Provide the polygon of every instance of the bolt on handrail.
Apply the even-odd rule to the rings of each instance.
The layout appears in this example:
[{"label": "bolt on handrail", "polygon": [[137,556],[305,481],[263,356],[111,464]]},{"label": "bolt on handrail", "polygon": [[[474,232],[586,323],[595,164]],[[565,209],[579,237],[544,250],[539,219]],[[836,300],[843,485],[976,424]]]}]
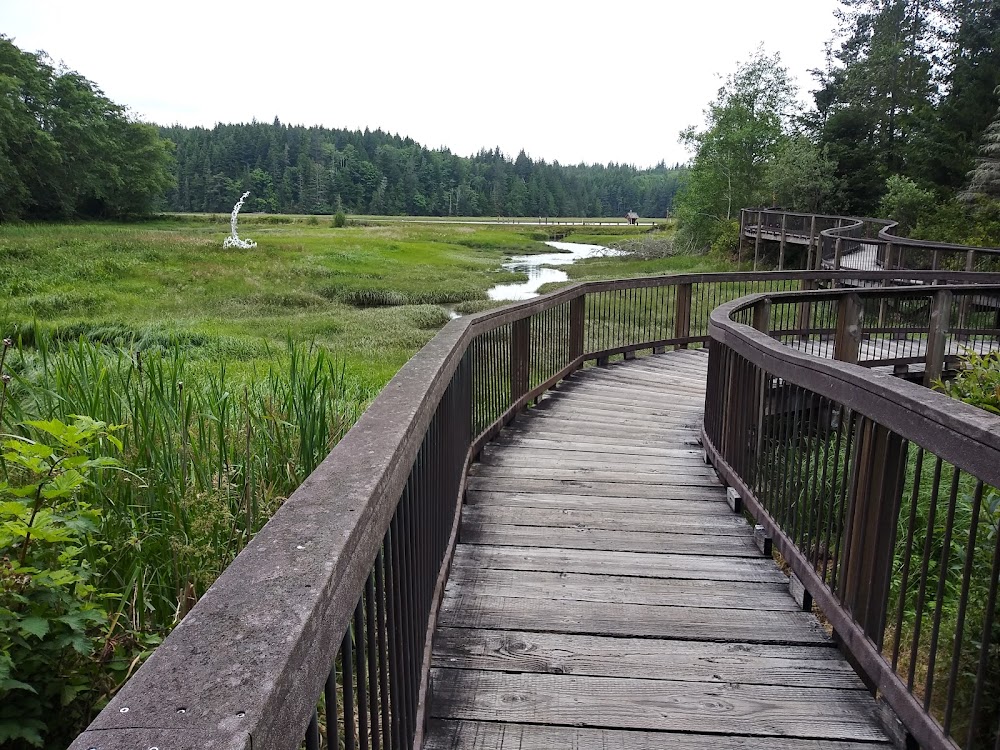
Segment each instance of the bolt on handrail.
[{"label": "bolt on handrail", "polygon": [[[710,317],[711,350],[703,438],[709,460],[738,494],[826,617],[872,691],[900,718],[909,738],[928,748],[991,747],[1000,739],[1000,638],[997,605],[1000,570],[1000,418],[931,390],[857,365],[864,344],[880,337],[897,349],[919,343],[930,381],[939,376],[947,353],[961,345],[1000,347],[1000,286],[830,290],[792,294],[756,294],[718,307]],[[888,306],[897,310],[895,331],[878,312]]]},{"label": "bolt on handrail", "polygon": [[[138,747],[275,749],[318,748],[325,732],[329,747],[420,748],[428,693],[429,647],[458,524],[466,469],[484,444],[542,393],[589,361],[707,343],[709,313],[721,304],[751,293],[801,289],[816,283],[838,284],[846,275],[828,271],[787,271],[780,273],[691,274],[575,284],[543,297],[451,322],[395,375],[354,427],[266,525],[73,745],[71,750],[113,750]],[[907,273],[908,283],[1000,281],[1000,276],[954,272]],[[895,284],[898,273],[852,271],[849,277],[873,284]]]}]

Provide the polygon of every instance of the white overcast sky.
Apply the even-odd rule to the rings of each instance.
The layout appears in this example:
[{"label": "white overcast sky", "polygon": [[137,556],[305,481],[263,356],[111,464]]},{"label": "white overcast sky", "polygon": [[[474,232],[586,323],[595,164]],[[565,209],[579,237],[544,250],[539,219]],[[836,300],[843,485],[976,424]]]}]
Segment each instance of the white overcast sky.
[{"label": "white overcast sky", "polygon": [[704,109],[727,74],[762,42],[768,52],[778,51],[801,88],[804,102],[814,84],[807,71],[823,65],[823,45],[834,32],[836,0],[769,0],[764,4],[727,0],[632,0],[594,3],[587,0],[478,0],[262,2],[107,0],[0,0],[0,31],[25,50],[41,50],[95,82],[112,99],[153,123],[213,126],[216,122],[269,121],[354,129],[379,128],[466,156],[493,145],[514,156],[522,148],[533,158],[566,163],[624,162],[641,166],[687,160],[677,136],[681,128],[702,122]]}]

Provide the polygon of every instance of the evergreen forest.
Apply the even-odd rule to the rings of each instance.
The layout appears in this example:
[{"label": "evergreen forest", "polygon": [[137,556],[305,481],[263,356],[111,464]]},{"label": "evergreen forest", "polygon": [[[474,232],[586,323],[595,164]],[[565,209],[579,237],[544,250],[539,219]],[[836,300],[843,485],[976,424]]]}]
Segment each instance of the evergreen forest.
[{"label": "evergreen forest", "polygon": [[835,30],[826,48],[826,66],[813,72],[812,106],[802,111],[800,94],[778,55],[760,49],[727,78],[707,110],[704,125],[687,129],[680,135],[692,153],[688,180],[674,207],[683,236],[692,248],[734,246],[740,207],[760,205],[852,215],[875,215],[896,219],[914,236],[984,245],[1000,244],[1000,4],[996,0],[842,0]]}]

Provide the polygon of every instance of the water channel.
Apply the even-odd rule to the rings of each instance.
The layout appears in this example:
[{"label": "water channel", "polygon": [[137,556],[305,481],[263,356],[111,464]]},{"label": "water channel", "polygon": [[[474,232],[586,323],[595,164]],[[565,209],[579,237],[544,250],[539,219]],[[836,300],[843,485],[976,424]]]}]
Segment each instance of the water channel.
[{"label": "water channel", "polygon": [[621,251],[598,245],[556,241],[544,243],[558,252],[513,256],[509,261],[502,264],[503,269],[528,275],[528,281],[497,285],[487,291],[488,297],[493,300],[517,301],[524,300],[539,296],[539,288],[546,283],[568,281],[568,273],[557,267],[572,264],[579,260],[594,257],[603,257],[621,255]]}]

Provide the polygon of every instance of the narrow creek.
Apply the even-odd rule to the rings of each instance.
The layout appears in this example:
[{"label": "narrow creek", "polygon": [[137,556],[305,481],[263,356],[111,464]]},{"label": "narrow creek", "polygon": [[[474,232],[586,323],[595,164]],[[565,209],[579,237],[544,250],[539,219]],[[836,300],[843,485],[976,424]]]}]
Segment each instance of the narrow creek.
[{"label": "narrow creek", "polygon": [[568,280],[568,274],[557,266],[570,265],[581,259],[596,257],[621,255],[621,251],[598,245],[556,241],[544,243],[558,252],[513,256],[509,261],[502,264],[503,269],[527,274],[529,278],[523,282],[497,285],[487,291],[490,300],[519,301],[539,296],[539,288],[548,283]]}]

